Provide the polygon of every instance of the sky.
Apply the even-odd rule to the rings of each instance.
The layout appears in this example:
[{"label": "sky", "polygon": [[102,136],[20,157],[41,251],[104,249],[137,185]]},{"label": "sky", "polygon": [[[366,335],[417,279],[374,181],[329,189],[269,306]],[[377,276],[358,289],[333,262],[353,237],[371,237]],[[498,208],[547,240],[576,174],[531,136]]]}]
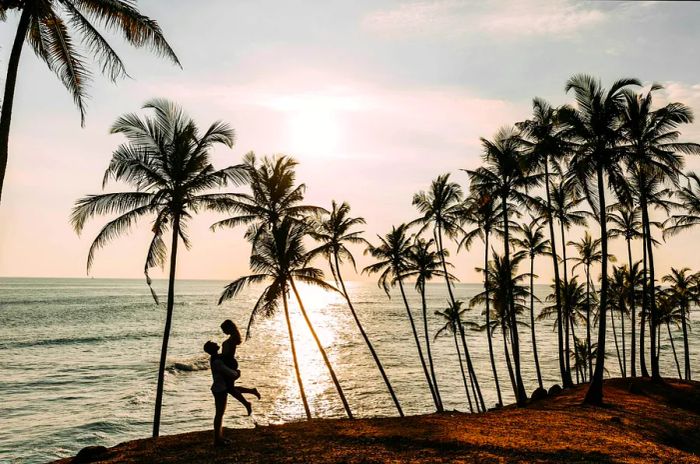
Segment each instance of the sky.
[{"label": "sky", "polygon": [[[541,1],[500,1],[468,2],[453,0],[406,2],[384,1],[213,1],[202,2],[150,0],[137,2],[141,12],[157,20],[182,63],[183,70],[142,50],[131,49],[118,39],[112,40],[132,77],[114,84],[97,74],[90,86],[86,126],[81,129],[79,114],[61,83],[25,45],[20,65],[10,140],[10,157],[0,213],[0,276],[84,277],[88,246],[108,217],[95,218],[78,237],[67,222],[73,203],[83,195],[101,192],[101,179],[113,151],[123,139],[109,133],[109,127],[122,113],[137,112],[148,99],[161,96],[180,103],[202,128],[220,119],[236,128],[235,148],[217,148],[211,157],[217,168],[239,163],[244,153],[293,155],[299,162],[298,179],[307,185],[307,203],[329,207],[331,199],[350,202],[353,214],[366,218],[365,237],[374,242],[394,225],[416,218],[411,195],[428,187],[432,179],[447,172],[466,189],[467,177],[461,170],[480,165],[480,137],[490,138],[501,127],[529,117],[532,97],[540,96],[557,105],[572,100],[564,92],[565,81],[581,71],[601,78],[605,86],[623,76],[664,84],[659,101],[682,101],[700,115],[700,64],[696,52],[700,37],[700,5],[692,3],[653,3]],[[202,212],[190,224],[193,248],[179,252],[178,278],[234,280],[248,271],[249,248],[240,229],[211,232],[209,226],[224,216]],[[141,277],[150,228],[147,221],[99,252],[91,275],[95,277]],[[696,241],[699,230],[685,233],[662,244],[656,260],[662,273],[671,267],[697,266],[688,250]],[[456,275],[464,282],[481,280],[474,268],[483,262],[483,246],[476,243],[469,252],[451,253]],[[0,76],[4,77],[18,17],[11,15],[0,26]],[[700,142],[700,127],[697,123],[683,128],[684,140]],[[550,280],[549,262],[542,259],[535,270],[542,280]],[[359,267],[370,263],[359,248],[355,249]],[[614,242],[611,250],[625,257],[623,243]],[[347,270],[347,279],[368,279]],[[700,162],[692,160],[688,168],[700,169]],[[575,230],[570,239],[578,239],[583,231]]]}]

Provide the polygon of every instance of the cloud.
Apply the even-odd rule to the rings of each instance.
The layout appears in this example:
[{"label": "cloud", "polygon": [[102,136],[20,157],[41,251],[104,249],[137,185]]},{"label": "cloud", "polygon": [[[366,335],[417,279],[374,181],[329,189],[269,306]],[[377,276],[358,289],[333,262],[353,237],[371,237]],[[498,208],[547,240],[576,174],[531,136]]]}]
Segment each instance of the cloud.
[{"label": "cloud", "polygon": [[484,33],[492,36],[511,39],[515,38],[545,36],[571,37],[577,33],[602,23],[608,18],[608,12],[583,4],[545,0],[527,1],[488,2],[481,4],[459,0],[436,0],[410,3],[391,9],[374,11],[363,18],[362,25],[368,30],[381,35],[391,37],[427,37],[459,38],[467,35]]}]

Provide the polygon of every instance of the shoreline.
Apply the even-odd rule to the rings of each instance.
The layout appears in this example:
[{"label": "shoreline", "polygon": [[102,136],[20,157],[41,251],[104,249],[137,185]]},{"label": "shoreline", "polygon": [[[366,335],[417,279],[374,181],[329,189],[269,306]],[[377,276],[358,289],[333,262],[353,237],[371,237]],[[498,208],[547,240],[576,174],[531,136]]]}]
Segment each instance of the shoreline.
[{"label": "shoreline", "polygon": [[213,448],[211,429],[161,437],[155,441],[150,438],[128,441],[107,449],[93,461],[80,461],[68,457],[54,463],[67,464],[72,462],[135,463],[263,462],[268,463],[316,462],[321,463],[412,462],[430,463],[447,462],[700,462],[700,382],[669,380],[662,384],[653,383],[645,378],[605,380],[606,406],[597,408],[580,404],[588,385],[581,385],[519,408],[513,405],[478,415],[456,412],[411,416],[402,418],[336,419],[318,419],[246,429],[225,429],[225,437],[233,442],[230,448]]}]

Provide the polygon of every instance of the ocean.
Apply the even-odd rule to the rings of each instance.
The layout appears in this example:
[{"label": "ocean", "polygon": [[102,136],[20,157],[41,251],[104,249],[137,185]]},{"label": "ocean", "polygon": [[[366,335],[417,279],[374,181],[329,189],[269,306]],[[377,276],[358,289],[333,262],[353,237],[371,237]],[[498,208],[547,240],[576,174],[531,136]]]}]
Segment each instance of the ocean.
[{"label": "ocean", "polygon": [[[0,463],[37,463],[68,456],[89,445],[111,446],[127,440],[148,437],[151,432],[157,373],[165,316],[165,305],[155,306],[144,280],[0,278]],[[218,325],[229,317],[245,332],[251,309],[262,287],[247,288],[239,297],[220,306],[216,303],[226,281],[177,281],[173,326],[169,346],[161,427],[161,435],[212,428],[213,408],[207,357],[201,349],[206,340],[223,341]],[[236,384],[258,388],[263,399],[253,402],[254,414],[247,418],[244,408],[231,398],[224,421],[226,427],[247,427],[301,420],[305,417],[295,378],[282,308],[273,318],[255,320],[248,339],[237,350],[242,376]],[[300,288],[304,304],[335,369],[355,416],[361,417],[396,415],[393,403],[342,297],[310,287]],[[404,305],[397,291],[390,300],[374,283],[348,282],[347,286],[360,318],[381,359],[406,414],[432,413],[432,399],[421,369]],[[452,337],[433,338],[443,323],[433,312],[446,308],[447,296],[445,285],[429,284],[427,291],[429,329],[438,384],[446,410],[469,411]],[[344,417],[343,409],[326,369],[295,303],[290,306],[303,381],[314,417]],[[484,332],[467,331],[467,340],[487,407],[497,402]],[[538,352],[546,388],[559,381],[553,320],[537,323]],[[522,372],[528,394],[537,386],[528,326],[520,327]],[[504,401],[514,401],[503,357],[500,332],[493,338]],[[677,376],[666,330],[662,331],[662,375]],[[610,324],[606,365],[611,376],[620,375]],[[481,291],[481,285],[456,284],[456,298],[466,300]],[[412,285],[405,286],[416,322],[420,322],[420,299]],[[483,323],[480,308],[466,312],[466,321]],[[673,333],[682,368],[682,340],[679,330]],[[700,340],[691,332],[691,355],[700,352]],[[165,299],[167,281],[154,281],[154,288]],[[536,285],[535,294],[543,300],[550,288]],[[579,326],[576,335],[585,336],[585,326]],[[626,339],[629,350],[629,320]]]}]

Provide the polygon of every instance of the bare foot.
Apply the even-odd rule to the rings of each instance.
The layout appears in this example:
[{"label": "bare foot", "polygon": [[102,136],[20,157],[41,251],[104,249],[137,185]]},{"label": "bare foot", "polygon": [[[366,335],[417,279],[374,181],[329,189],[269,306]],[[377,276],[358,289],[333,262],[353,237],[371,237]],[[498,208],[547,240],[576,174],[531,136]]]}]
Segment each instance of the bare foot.
[{"label": "bare foot", "polygon": [[261,398],[261,396],[257,388],[254,388],[253,390],[253,394],[259,401]]},{"label": "bare foot", "polygon": [[247,414],[249,417],[252,413],[252,407],[250,403],[251,402],[246,402],[245,404],[244,402],[245,409],[246,407]]}]

